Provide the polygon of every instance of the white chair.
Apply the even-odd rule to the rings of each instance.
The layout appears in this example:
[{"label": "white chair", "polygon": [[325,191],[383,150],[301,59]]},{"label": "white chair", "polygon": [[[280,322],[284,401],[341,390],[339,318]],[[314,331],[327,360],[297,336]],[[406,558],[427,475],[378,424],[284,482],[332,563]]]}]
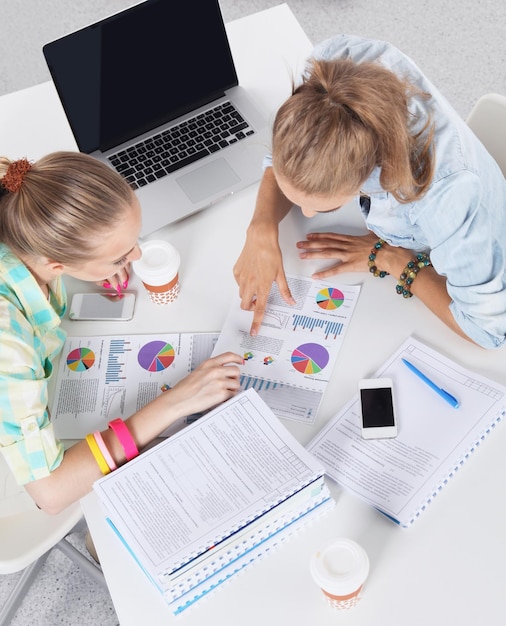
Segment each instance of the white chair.
[{"label": "white chair", "polygon": [[478,100],[467,119],[467,123],[499,165],[504,175],[506,176],[506,96],[494,93],[490,93],[483,96]]},{"label": "white chair", "polygon": [[80,524],[83,516],[79,502],[74,504],[58,515],[51,516],[38,509],[26,491],[17,485],[2,456],[0,454],[0,574],[10,574],[24,570],[20,578],[0,611],[0,626],[7,626],[10,622],[36,576],[52,549],[56,547],[92,577],[100,584],[106,587],[106,583],[100,568],[95,565],[65,539],[74,528]]}]

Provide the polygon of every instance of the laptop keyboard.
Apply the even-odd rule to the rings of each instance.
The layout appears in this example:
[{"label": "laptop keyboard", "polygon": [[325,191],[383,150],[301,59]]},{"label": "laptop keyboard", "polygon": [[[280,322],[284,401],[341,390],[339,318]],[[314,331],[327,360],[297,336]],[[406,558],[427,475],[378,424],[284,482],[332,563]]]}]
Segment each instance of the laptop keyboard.
[{"label": "laptop keyboard", "polygon": [[144,186],[204,157],[218,151],[251,135],[254,131],[230,102],[225,102],[211,109],[117,153],[108,157],[111,164],[130,184],[135,189]]}]

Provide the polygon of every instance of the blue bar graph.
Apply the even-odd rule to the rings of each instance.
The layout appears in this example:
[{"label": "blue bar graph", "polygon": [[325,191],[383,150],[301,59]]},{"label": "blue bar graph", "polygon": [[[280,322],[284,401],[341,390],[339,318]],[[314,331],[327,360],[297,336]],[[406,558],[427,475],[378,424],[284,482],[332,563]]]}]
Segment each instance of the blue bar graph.
[{"label": "blue bar graph", "polygon": [[304,330],[308,330],[311,332],[315,329],[322,329],[327,340],[331,335],[335,340],[339,334],[340,335],[344,327],[344,323],[325,320],[298,314],[293,314],[293,329],[294,331],[300,328]]},{"label": "blue bar graph", "polygon": [[241,375],[240,380],[241,389],[244,390],[251,388],[255,389],[257,392],[270,390],[274,389],[278,387],[282,387],[284,385],[273,382],[245,375]]},{"label": "blue bar graph", "polygon": [[123,357],[126,353],[131,351],[130,342],[127,342],[123,339],[112,339],[110,342],[109,350],[105,380],[105,384],[117,383],[121,380],[125,380],[126,376],[120,375],[124,373],[124,368],[125,362]]}]

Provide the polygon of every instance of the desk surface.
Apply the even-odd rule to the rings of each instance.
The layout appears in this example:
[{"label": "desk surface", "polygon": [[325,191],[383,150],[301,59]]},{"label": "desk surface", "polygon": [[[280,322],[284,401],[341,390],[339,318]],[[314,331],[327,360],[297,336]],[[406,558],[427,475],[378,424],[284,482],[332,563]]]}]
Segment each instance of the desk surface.
[{"label": "desk surface", "polygon": [[[506,427],[500,424],[411,529],[400,529],[373,509],[340,489],[334,482],[328,480],[337,506],[277,551],[204,600],[179,619],[188,625],[255,626],[259,624],[334,625],[337,619],[349,625],[425,626],[429,623],[496,626],[503,623],[506,551],[504,538],[506,458]],[[181,293],[177,301],[165,308],[152,305],[135,276],[130,287],[139,293],[134,321],[121,323],[63,323],[70,334],[85,335],[155,332],[218,331],[237,292],[231,268],[240,251],[255,202],[256,187],[252,187],[192,217],[151,235],[172,242],[182,252]],[[369,274],[346,274],[338,282],[363,285],[357,307],[315,424],[285,423],[291,432],[305,445],[353,394],[358,380],[371,374],[411,334],[475,371],[506,385],[506,351],[485,351],[454,335],[415,298],[405,301],[395,294],[393,279],[377,280]],[[282,5],[227,25],[241,81],[256,94],[267,110],[273,111],[289,93],[291,73],[295,74],[312,47],[288,7]],[[88,495],[82,504],[122,626],[175,624],[177,620],[109,528],[94,494]],[[77,149],[51,82],[0,98],[0,153],[33,159],[55,149]],[[349,536],[362,544],[369,554],[372,569],[359,606],[347,615],[336,615],[326,604],[309,576],[309,556],[325,541],[338,536]],[[309,276],[319,265],[315,262],[301,262],[293,244],[310,230],[364,231],[358,210],[348,205],[332,216],[319,216],[309,221],[294,210],[281,224],[281,238],[287,271]],[[77,282],[68,280],[69,292],[77,290]]]}]

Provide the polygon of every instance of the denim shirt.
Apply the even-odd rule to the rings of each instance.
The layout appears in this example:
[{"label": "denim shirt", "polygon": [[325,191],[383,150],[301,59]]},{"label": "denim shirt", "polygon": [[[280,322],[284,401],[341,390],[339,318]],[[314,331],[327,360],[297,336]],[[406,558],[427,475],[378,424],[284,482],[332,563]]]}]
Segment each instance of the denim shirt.
[{"label": "denim shirt", "polygon": [[[360,208],[368,229],[392,245],[418,251],[429,251],[432,264],[439,275],[447,277],[447,291],[451,298],[450,309],[457,323],[470,338],[485,348],[497,348],[506,340],[506,180],[497,164],[461,118],[433,84],[425,77],[412,60],[388,43],[341,34],[323,42],[314,49],[314,56],[321,59],[350,58],[357,62],[376,61],[431,95],[431,99],[411,98],[410,111],[416,115],[422,114],[422,124],[430,111],[434,124],[435,171],[431,185],[424,197],[414,203],[402,204],[381,188],[380,171],[377,167],[360,189],[371,200],[369,209]],[[268,157],[263,165],[272,163]]]}]

